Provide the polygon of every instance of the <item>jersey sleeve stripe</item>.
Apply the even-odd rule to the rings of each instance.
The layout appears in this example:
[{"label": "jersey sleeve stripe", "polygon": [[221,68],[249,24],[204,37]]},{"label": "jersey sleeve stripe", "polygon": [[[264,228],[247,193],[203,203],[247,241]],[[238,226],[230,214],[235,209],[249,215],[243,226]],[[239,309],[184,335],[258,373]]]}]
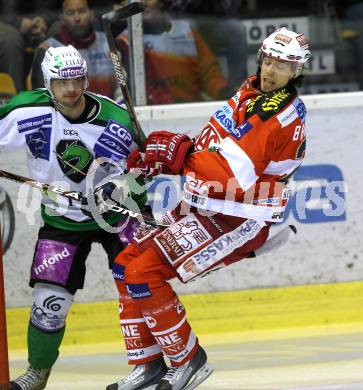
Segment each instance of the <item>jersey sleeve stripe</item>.
[{"label": "jersey sleeve stripe", "polygon": [[292,173],[296,168],[298,168],[302,161],[303,160],[296,160],[289,159],[285,160],[276,162],[275,161],[271,161],[263,172],[264,174],[281,176]]},{"label": "jersey sleeve stripe", "polygon": [[255,172],[255,167],[252,161],[246,153],[231,139],[227,137],[221,142],[220,146],[221,148],[220,153],[226,160],[229,166],[237,180],[243,191],[247,191],[252,185],[256,183],[258,177]]}]

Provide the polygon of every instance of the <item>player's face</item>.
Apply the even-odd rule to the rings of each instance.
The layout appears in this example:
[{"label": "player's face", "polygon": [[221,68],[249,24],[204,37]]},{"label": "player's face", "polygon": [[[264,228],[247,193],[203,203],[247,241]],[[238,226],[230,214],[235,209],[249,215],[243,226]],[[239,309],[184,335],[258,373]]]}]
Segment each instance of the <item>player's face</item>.
[{"label": "player's face", "polygon": [[293,76],[292,64],[288,62],[278,60],[274,58],[264,57],[262,61],[261,68],[261,92],[268,92],[284,87],[289,81]]},{"label": "player's face", "polygon": [[55,100],[64,106],[68,108],[74,108],[78,104],[83,93],[83,87],[85,80],[83,76],[78,78],[66,79],[53,79],[51,82],[51,87]]},{"label": "player's face", "polygon": [[93,13],[89,8],[87,0],[65,0],[63,3],[63,7],[61,15],[61,20],[74,37],[82,38],[88,35],[90,31],[93,17]]}]

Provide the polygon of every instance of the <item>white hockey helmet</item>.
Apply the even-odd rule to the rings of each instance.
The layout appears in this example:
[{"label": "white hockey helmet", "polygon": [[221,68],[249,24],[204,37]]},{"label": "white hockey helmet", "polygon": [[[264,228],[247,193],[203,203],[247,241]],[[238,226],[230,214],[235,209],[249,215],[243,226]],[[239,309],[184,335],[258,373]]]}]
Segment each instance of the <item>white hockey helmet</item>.
[{"label": "white hockey helmet", "polygon": [[50,47],[46,50],[44,58],[41,64],[44,79],[44,83],[49,92],[53,96],[51,89],[51,79],[69,79],[81,77],[84,77],[83,92],[84,93],[88,87],[87,70],[87,66],[86,62],[77,49],[76,49],[71,45],[68,46]]},{"label": "white hockey helmet", "polygon": [[272,57],[284,61],[291,62],[293,65],[294,78],[298,77],[301,73],[305,62],[310,58],[311,54],[309,50],[309,42],[304,34],[300,34],[282,27],[271,34],[264,40],[257,54],[257,62],[260,66],[264,56]]}]

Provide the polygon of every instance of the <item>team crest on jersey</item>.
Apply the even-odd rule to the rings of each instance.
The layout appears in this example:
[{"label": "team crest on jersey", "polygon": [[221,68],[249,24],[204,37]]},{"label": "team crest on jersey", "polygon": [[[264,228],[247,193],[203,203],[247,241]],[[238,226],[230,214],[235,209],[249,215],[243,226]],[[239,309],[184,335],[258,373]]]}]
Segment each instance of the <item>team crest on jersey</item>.
[{"label": "team crest on jersey", "polygon": [[57,144],[56,149],[57,156],[58,162],[64,174],[71,180],[76,183],[80,183],[83,179],[84,180],[89,168],[93,161],[93,155],[81,141],[77,139],[73,140],[62,140]]},{"label": "team crest on jersey", "polygon": [[211,125],[207,125],[202,131],[200,135],[197,137],[195,145],[195,149],[198,150],[204,150],[214,146],[219,145],[221,140],[219,135],[215,129],[213,129]]},{"label": "team crest on jersey", "polygon": [[52,119],[52,115],[50,114],[43,115],[29,118],[17,122],[18,132],[24,134],[26,142],[32,155],[36,158],[44,159],[49,161],[50,153],[50,147]]}]

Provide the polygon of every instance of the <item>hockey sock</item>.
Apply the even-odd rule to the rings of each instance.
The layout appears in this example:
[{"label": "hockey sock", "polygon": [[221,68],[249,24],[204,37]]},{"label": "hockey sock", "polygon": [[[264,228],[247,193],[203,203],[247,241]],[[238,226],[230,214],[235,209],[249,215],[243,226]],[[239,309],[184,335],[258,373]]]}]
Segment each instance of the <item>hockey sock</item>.
[{"label": "hockey sock", "polygon": [[172,365],[177,366],[183,365],[192,358],[198,347],[198,341],[187,320],[185,308],[174,293],[174,297],[162,305],[159,305],[151,309],[144,309],[143,312],[148,327],[163,351],[164,355],[169,358]]},{"label": "hockey sock", "polygon": [[65,330],[65,327],[57,332],[51,333],[47,333],[36,328],[29,322],[28,329],[28,360],[30,364],[33,368],[41,369],[50,368],[53,366],[59,355],[59,348],[63,338]]},{"label": "hockey sock", "polygon": [[[119,256],[115,261],[120,267],[115,278],[120,294],[120,307],[124,312],[125,317],[121,315],[121,319],[134,318],[140,321],[141,314],[148,328],[166,357],[170,359],[172,365],[182,365],[192,358],[198,347],[198,341],[187,320],[185,310],[167,280],[175,277],[175,271],[162,260],[151,246],[142,252],[138,249],[131,243]],[[134,322],[132,325],[135,330],[139,329]],[[124,304],[130,307],[126,310]],[[127,330],[131,334],[132,328]],[[126,314],[129,309],[131,314]],[[127,325],[126,320],[122,325]],[[142,360],[142,355],[137,357]]]},{"label": "hockey sock", "polygon": [[162,356],[161,349],[159,345],[151,333],[148,327],[145,319],[137,305],[134,304],[133,299],[126,294],[120,294],[120,323],[127,352],[127,356],[130,364],[142,364],[156,359]]}]

